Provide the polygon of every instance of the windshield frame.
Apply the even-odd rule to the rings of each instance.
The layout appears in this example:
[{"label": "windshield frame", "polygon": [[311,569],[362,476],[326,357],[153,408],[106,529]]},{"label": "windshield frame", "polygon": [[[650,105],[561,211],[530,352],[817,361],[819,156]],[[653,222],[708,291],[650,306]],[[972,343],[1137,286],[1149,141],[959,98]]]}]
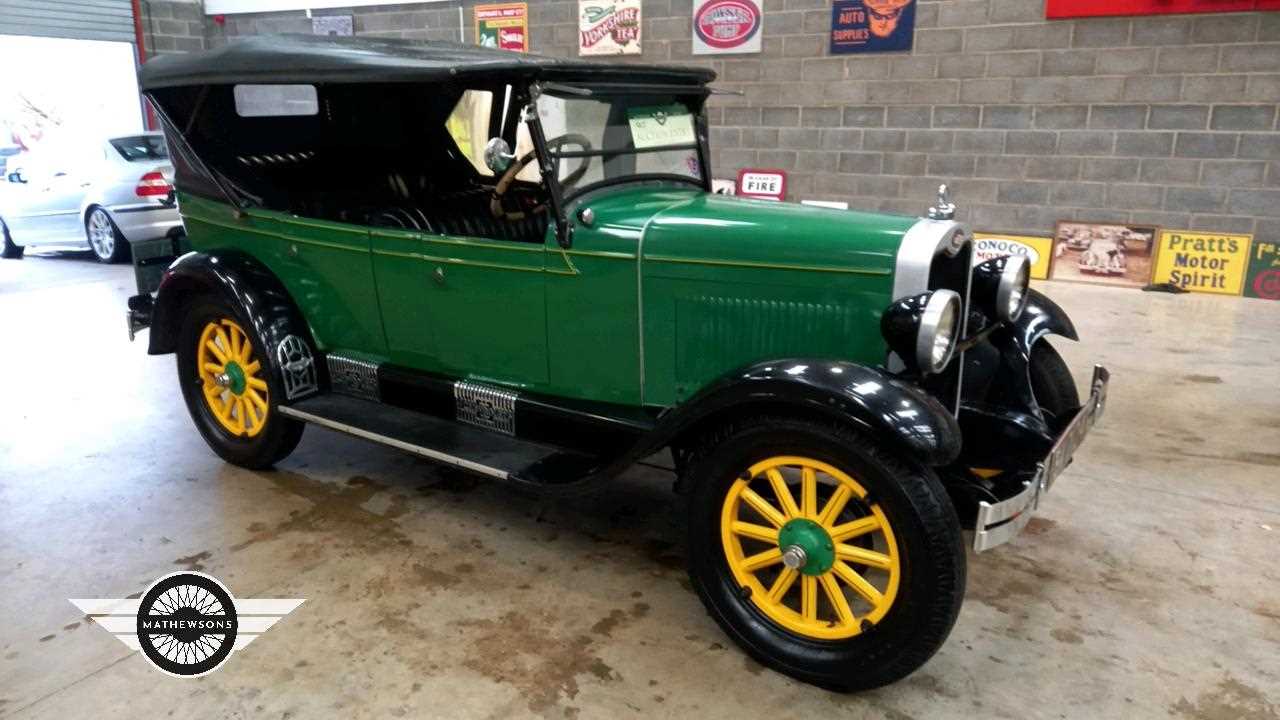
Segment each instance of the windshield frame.
[{"label": "windshield frame", "polygon": [[[644,182],[665,181],[694,186],[711,192],[710,154],[705,103],[711,91],[704,85],[623,84],[594,82],[574,82],[570,87],[558,83],[548,88],[536,83],[530,86],[528,100],[532,112],[526,111],[526,118],[541,166],[542,177],[552,201],[560,245],[569,247],[571,230],[564,213],[567,204],[587,193],[606,187]],[[536,111],[537,101],[543,93],[568,100],[581,97],[604,96],[670,94],[678,101],[690,106],[693,116],[695,142],[624,150],[555,151],[549,150],[540,117]],[[560,181],[558,169],[559,160],[588,157],[599,158],[631,154],[636,155],[671,150],[694,150],[697,156],[699,176],[664,173],[639,173],[620,176],[566,189]]]}]

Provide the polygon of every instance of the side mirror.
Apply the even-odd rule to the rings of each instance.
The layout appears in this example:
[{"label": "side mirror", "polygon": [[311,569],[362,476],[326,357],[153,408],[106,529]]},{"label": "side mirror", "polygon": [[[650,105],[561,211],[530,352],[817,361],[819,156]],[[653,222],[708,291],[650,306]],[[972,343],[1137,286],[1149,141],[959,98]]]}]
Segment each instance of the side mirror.
[{"label": "side mirror", "polygon": [[484,151],[484,162],[488,168],[497,174],[505,172],[516,158],[506,140],[499,137],[493,137],[486,145]]}]

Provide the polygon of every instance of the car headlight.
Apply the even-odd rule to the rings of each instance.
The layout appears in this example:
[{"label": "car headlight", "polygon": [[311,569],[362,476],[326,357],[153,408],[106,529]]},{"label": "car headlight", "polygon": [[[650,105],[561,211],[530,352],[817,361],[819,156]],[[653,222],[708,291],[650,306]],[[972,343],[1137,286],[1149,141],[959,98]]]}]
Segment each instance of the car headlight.
[{"label": "car headlight", "polygon": [[1015,255],[986,260],[974,268],[972,296],[989,317],[1002,322],[1012,322],[1019,318],[1027,302],[1030,276],[1030,263],[1025,256]]},{"label": "car headlight", "polygon": [[925,374],[941,372],[950,361],[959,339],[962,302],[959,294],[950,290],[941,289],[894,301],[882,316],[881,331],[890,347],[903,361]]}]

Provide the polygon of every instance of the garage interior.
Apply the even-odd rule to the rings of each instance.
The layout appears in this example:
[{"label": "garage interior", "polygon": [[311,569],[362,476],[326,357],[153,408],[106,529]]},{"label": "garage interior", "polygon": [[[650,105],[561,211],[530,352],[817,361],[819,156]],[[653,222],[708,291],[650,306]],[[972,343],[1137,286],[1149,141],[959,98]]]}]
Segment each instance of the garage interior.
[{"label": "garage interior", "polygon": [[[683,498],[672,493],[671,458],[650,457],[598,497],[554,501],[323,428],[309,427],[297,452],[270,471],[246,471],[219,460],[195,432],[177,388],[174,361],[126,338],[122,314],[134,288],[134,268],[54,245],[0,263],[0,313],[5,331],[0,451],[0,717],[546,717],[801,717],[836,713],[849,718],[1178,718],[1213,720],[1280,719],[1280,485],[1280,304],[1256,297],[1164,293],[1050,279],[1032,284],[1070,312],[1081,341],[1053,340],[1083,388],[1093,362],[1113,373],[1106,414],[1021,535],[1005,546],[969,557],[967,601],[946,645],[926,666],[894,685],[858,694],[830,693],[770,671],[737,650],[704,609],[687,580]],[[628,61],[709,64],[738,96],[716,96],[710,110],[714,172],[728,178],[745,166],[786,169],[790,200],[840,201],[856,208],[922,214],[939,181],[951,182],[961,221],[981,230],[1048,236],[1061,220],[1127,223],[1251,235],[1255,244],[1280,241],[1280,15],[1266,12],[1046,21],[1041,0],[917,0],[915,49],[908,53],[827,57],[831,0],[784,0],[765,9],[762,55],[709,59],[689,53],[690,1],[644,0],[645,51]],[[67,601],[72,597],[138,597],[156,578],[179,569],[211,573],[246,598],[307,598],[303,605],[213,675],[181,681],[161,676]],[[0,2],[0,34],[141,43],[143,56],[216,48],[240,35],[312,31],[309,11],[211,14],[198,2]],[[460,14],[467,41],[474,2],[319,8],[314,15],[353,15],[355,34],[457,40]],[[576,56],[576,2],[530,0],[531,51]]]}]

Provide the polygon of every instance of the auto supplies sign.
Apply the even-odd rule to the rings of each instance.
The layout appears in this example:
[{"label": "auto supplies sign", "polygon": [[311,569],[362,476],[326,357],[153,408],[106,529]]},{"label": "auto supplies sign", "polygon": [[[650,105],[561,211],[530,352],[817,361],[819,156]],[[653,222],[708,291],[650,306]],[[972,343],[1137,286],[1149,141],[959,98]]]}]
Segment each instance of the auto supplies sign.
[{"label": "auto supplies sign", "polygon": [[474,10],[476,43],[480,46],[497,49],[525,52],[529,50],[529,36],[527,3],[522,2],[475,6]]},{"label": "auto supplies sign", "polygon": [[696,0],[694,7],[692,48],[694,54],[715,54],[760,53],[763,17],[760,5],[756,0]]},{"label": "auto supplies sign", "polygon": [[1280,244],[1268,241],[1254,243],[1250,255],[1244,289],[1244,296],[1275,300],[1280,300]]},{"label": "auto supplies sign", "polygon": [[759,169],[745,168],[740,170],[737,179],[736,195],[756,199],[779,201],[785,199],[786,189],[786,172],[779,169]]},{"label": "auto supplies sign", "polygon": [[973,261],[975,265],[985,261],[1005,256],[1020,255],[1026,257],[1030,265],[1030,274],[1033,279],[1048,279],[1052,254],[1053,238],[1044,237],[982,233],[974,233],[974,252]]},{"label": "auto supplies sign", "polygon": [[579,54],[583,56],[633,54],[641,54],[641,0],[579,0]]},{"label": "auto supplies sign", "polygon": [[832,11],[832,21],[830,35],[830,54],[841,54],[911,50],[913,43],[915,12],[915,0],[835,0]]},{"label": "auto supplies sign", "polygon": [[1240,295],[1243,287],[1246,270],[1250,257],[1251,236],[1164,229],[1159,235],[1155,268],[1152,279],[1153,284],[1168,282],[1189,291],[1230,295]]}]

